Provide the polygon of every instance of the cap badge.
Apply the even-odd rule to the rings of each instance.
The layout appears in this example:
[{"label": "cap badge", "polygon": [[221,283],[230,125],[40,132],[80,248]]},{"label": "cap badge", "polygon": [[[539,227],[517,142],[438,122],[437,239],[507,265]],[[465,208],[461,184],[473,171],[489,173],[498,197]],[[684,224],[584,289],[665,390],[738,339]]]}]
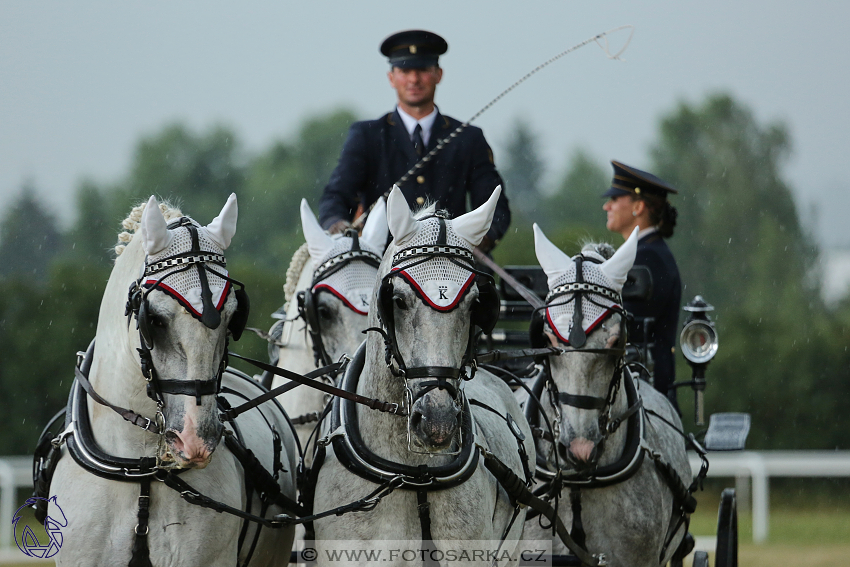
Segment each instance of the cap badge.
[{"label": "cap badge", "polygon": [[637,195],[641,194],[641,190],[640,187],[634,187],[636,188],[634,190]]},{"label": "cap badge", "polygon": [[409,48],[410,53],[412,54],[416,54],[417,52],[417,46],[415,45],[410,45]]}]

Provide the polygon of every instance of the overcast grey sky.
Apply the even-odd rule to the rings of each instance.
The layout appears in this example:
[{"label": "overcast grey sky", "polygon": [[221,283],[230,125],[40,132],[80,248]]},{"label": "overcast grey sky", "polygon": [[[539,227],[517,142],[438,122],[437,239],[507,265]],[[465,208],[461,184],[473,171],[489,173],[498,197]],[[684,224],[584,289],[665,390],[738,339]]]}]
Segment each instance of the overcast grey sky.
[{"label": "overcast grey sky", "polygon": [[[78,180],[87,176],[101,182],[115,181],[127,170],[136,140],[175,120],[200,130],[219,122],[235,128],[249,152],[262,149],[275,139],[290,136],[305,117],[346,105],[365,117],[376,117],[392,108],[394,96],[385,79],[386,61],[377,51],[381,40],[394,31],[414,27],[434,30],[448,39],[450,51],[440,60],[445,72],[437,100],[442,111],[464,121],[506,87],[547,58],[595,34],[627,23],[635,26],[634,37],[622,61],[609,61],[596,45],[588,46],[543,70],[477,120],[496,151],[497,164],[509,129],[517,117],[525,117],[539,134],[550,172],[559,173],[572,149],[585,146],[599,162],[614,158],[639,167],[648,165],[648,145],[655,137],[658,118],[680,101],[700,102],[707,93],[727,91],[754,110],[761,123],[780,120],[788,124],[795,147],[786,171],[805,219],[813,202],[820,207],[820,239],[850,246],[843,211],[850,210],[850,192],[844,167],[850,143],[850,115],[845,106],[849,91],[850,46],[846,37],[850,3],[843,1],[742,0],[621,2],[533,1],[348,2],[325,0],[306,2],[179,2],[149,0],[145,2],[0,0],[0,197],[15,195],[25,179],[31,179],[59,215],[67,214]],[[627,35],[621,34],[612,40],[618,47]]]}]

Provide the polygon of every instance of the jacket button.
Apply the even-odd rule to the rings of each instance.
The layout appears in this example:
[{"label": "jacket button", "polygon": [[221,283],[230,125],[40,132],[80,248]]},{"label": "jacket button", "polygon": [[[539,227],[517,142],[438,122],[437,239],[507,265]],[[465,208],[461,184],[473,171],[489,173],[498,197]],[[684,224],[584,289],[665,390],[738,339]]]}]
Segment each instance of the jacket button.
[{"label": "jacket button", "polygon": [[416,198],[416,200],[417,204],[421,205],[424,204],[425,200],[422,196]]},{"label": "jacket button", "polygon": [[422,184],[426,181],[425,180],[424,176],[421,176],[421,175],[416,178],[417,183]]}]

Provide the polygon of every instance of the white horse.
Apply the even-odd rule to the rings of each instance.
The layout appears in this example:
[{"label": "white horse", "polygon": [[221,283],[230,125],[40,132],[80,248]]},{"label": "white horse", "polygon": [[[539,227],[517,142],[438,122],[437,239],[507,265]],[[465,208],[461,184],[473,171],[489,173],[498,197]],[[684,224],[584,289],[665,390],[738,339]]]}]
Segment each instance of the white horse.
[{"label": "white horse", "polygon": [[[506,383],[481,369],[469,381],[462,379],[473,371],[472,348],[473,321],[489,332],[498,315],[498,300],[491,283],[476,284],[471,251],[489,230],[500,188],[480,208],[450,221],[436,214],[413,216],[401,191],[395,187],[387,202],[389,228],[394,238],[381,263],[369,318],[370,327],[383,329],[383,333],[371,332],[346,373],[343,386],[363,396],[400,404],[407,416],[379,412],[341,400],[336,401],[331,416],[330,433],[321,445],[327,445],[327,454],[319,473],[313,511],[317,515],[366,497],[379,488],[383,499],[370,510],[324,517],[315,522],[319,564],[325,563],[337,540],[360,540],[364,545],[382,547],[381,540],[421,542],[439,555],[450,547],[481,545],[481,541],[511,553],[521,535],[525,508],[515,510],[508,495],[488,471],[479,452],[490,451],[525,482],[526,476],[520,451],[535,459],[529,430]],[[385,555],[382,562],[404,562],[404,557]],[[485,403],[492,411],[475,404]]]},{"label": "white horse", "polygon": [[[550,242],[535,223],[534,227],[536,255],[548,279],[550,292],[538,336],[539,345],[563,349],[560,355],[548,356],[548,371],[536,385],[543,413],[554,426],[555,444],[544,438],[538,441],[538,479],[547,484],[549,497],[560,496],[559,516],[577,541],[593,554],[604,554],[610,566],[658,566],[667,564],[686,533],[679,507],[693,504],[683,482],[691,482],[691,471],[682,437],[656,416],[660,416],[681,431],[681,421],[667,398],[623,368],[624,321],[620,293],[635,259],[637,231],[608,259],[599,253],[604,247],[590,244],[573,260]],[[526,525],[526,537],[544,537],[552,531],[542,529],[536,520]],[[528,419],[546,429],[538,406],[534,403]],[[555,553],[567,552],[557,538],[554,543]]]},{"label": "white horse", "polygon": [[[124,221],[123,241],[101,304],[94,353],[88,376],[92,390],[112,406],[131,409],[129,424],[110,407],[93,402],[93,395],[82,392],[79,377],[72,391],[68,426],[62,436],[69,439],[53,476],[50,492],[65,513],[68,520],[56,565],[128,565],[133,555],[140,565],[231,566],[247,558],[257,526],[249,527],[241,557],[237,557],[242,519],[191,504],[164,482],[151,481],[155,472],[159,479],[176,478],[201,494],[233,508],[260,514],[262,505],[256,494],[248,501],[243,466],[221,439],[223,428],[216,403],[218,385],[237,394],[225,396],[233,406],[260,393],[258,385],[224,372],[228,331],[238,338],[247,316],[247,298],[234,290],[224,265],[223,251],[229,246],[236,229],[237,201],[232,194],[217,218],[204,228],[178,211],[158,204],[153,197]],[[282,414],[264,406],[239,416],[234,427],[268,472],[276,472],[281,493],[294,499],[295,439]],[[268,565],[288,562],[294,529],[262,529],[251,565]],[[282,440],[282,469],[274,466],[272,425]],[[147,381],[140,364],[147,357],[151,380]],[[278,505],[271,505],[265,518],[284,512]],[[140,510],[148,508],[149,518],[143,518]],[[149,498],[140,497],[148,484]]]},{"label": "white horse", "polygon": [[[295,253],[287,273],[285,318],[281,323],[276,366],[301,374],[314,370],[318,366],[331,364],[339,360],[343,354],[352,355],[364,338],[363,332],[368,325],[369,303],[377,276],[380,259],[386,244],[388,233],[385,201],[380,199],[369,215],[360,237],[352,233],[328,235],[320,226],[306,200],[302,200],[300,212],[306,244]],[[307,443],[327,402],[326,394],[316,389],[301,386],[277,398],[296,423],[295,427],[302,447],[307,450]],[[308,467],[312,461],[312,451],[306,451],[304,459]],[[276,387],[287,381],[276,377],[272,385]],[[289,281],[298,281],[293,288]]]}]

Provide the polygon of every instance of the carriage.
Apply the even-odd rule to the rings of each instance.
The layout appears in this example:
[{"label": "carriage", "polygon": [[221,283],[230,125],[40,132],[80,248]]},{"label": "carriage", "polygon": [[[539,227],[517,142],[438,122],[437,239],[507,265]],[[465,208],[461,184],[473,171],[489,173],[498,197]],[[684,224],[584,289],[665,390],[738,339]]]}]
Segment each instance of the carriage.
[{"label": "carriage", "polygon": [[[277,528],[291,536],[291,526],[306,522],[318,522],[318,541],[353,527],[336,519],[359,511],[361,519],[388,512],[420,531],[423,543],[447,531],[439,511],[452,510],[457,498],[467,498],[470,488],[479,490],[474,501],[491,498],[493,520],[476,523],[467,519],[465,539],[517,539],[529,509],[549,520],[561,541],[572,552],[551,557],[556,564],[606,565],[603,553],[592,555],[585,549],[585,539],[592,537],[593,514],[580,515],[582,500],[573,496],[584,489],[584,507],[592,509],[592,489],[641,473],[644,454],[650,455],[661,479],[673,488],[663,507],[690,507],[691,491],[677,471],[684,470],[680,458],[678,463],[653,450],[642,434],[634,436],[635,431],[643,431],[643,413],[659,395],[639,381],[624,378],[624,393],[617,399],[620,375],[627,376],[621,361],[630,349],[616,334],[618,323],[607,330],[611,336],[597,336],[604,346],[584,348],[579,354],[616,354],[609,362],[616,365],[607,398],[560,392],[555,397],[567,405],[579,409],[608,409],[605,435],[628,437],[632,452],[621,470],[614,467],[606,477],[594,468],[592,483],[585,478],[563,476],[560,469],[547,471],[544,466],[528,467],[536,462],[535,440],[555,446],[558,437],[545,416],[546,426],[535,422],[535,410],[544,415],[541,390],[524,384],[525,373],[539,366],[527,361],[579,352],[578,347],[568,350],[537,345],[511,353],[496,348],[519,343],[520,333],[493,329],[500,313],[503,319],[527,321],[531,312],[517,302],[503,277],[501,303],[494,287],[494,279],[474,266],[472,249],[488,228],[498,190],[482,209],[452,220],[438,214],[413,217],[399,192],[394,205],[394,217],[389,224],[394,236],[407,244],[393,248],[379,268],[371,257],[372,268],[386,270],[374,297],[375,309],[369,319],[373,339],[353,356],[303,375],[285,368],[253,361],[269,374],[310,385],[336,397],[332,409],[321,410],[320,421],[327,417],[331,426],[313,438],[322,466],[314,465],[311,476],[303,460],[297,466],[292,461],[298,444],[291,422],[272,426],[275,416],[262,416],[269,426],[269,447],[255,447],[259,459],[239,440],[228,434],[226,448],[244,470],[239,479],[251,500],[251,490],[255,492],[255,509],[246,511],[224,501],[233,494],[211,498],[182,479],[203,483],[205,477],[193,471],[181,477],[171,471],[178,456],[188,461],[209,461],[210,451],[200,444],[200,454],[186,459],[184,447],[191,440],[179,437],[182,430],[170,424],[163,393],[185,402],[184,408],[201,407],[203,399],[221,398],[223,392],[232,397],[229,401],[218,401],[218,409],[204,402],[205,417],[218,411],[221,421],[227,421],[238,435],[240,429],[234,419],[292,387],[285,384],[270,391],[238,374],[230,390],[222,391],[222,369],[226,365],[226,348],[206,363],[217,367],[216,379],[190,384],[187,380],[150,378],[152,366],[166,370],[169,364],[160,346],[154,366],[150,353],[154,344],[163,342],[168,302],[151,293],[165,278],[153,279],[146,291],[136,279],[129,297],[116,292],[113,303],[127,301],[125,316],[137,321],[137,330],[129,333],[138,340],[142,369],[134,368],[150,385],[146,394],[158,402],[155,421],[106,403],[124,418],[147,432],[160,434],[157,460],[101,459],[102,462],[93,462],[80,442],[82,431],[71,426],[84,425],[86,394],[103,406],[88,380],[86,362],[79,365],[75,386],[78,400],[61,435],[46,434],[37,452],[35,478],[38,492],[45,493],[62,444],[81,447],[71,453],[80,466],[108,480],[138,481],[139,478],[152,477],[176,491],[189,507],[206,507],[245,520],[240,529],[238,523],[230,522],[234,541],[247,542],[249,559],[258,542],[268,544],[258,527]],[[688,344],[693,344],[694,379],[689,382],[699,394],[704,386],[704,366],[717,349],[706,305],[692,305],[694,315],[686,325]],[[192,249],[151,264],[145,257],[145,275],[175,267],[171,259],[178,258],[190,269],[218,278],[222,303],[227,297],[228,284],[242,286],[223,272],[221,254],[199,253],[197,236],[192,236]],[[445,365],[446,355],[439,340],[428,346],[432,362],[417,354],[411,358],[410,325],[405,312],[417,309],[418,325],[431,324],[430,337],[439,336],[461,361],[459,368]],[[736,564],[737,525],[734,493],[723,493],[717,557],[726,557],[726,564]],[[552,486],[571,486],[572,529],[567,529],[557,513],[558,495],[551,506],[545,492],[531,489],[534,468]],[[247,296],[237,293],[228,306],[230,322],[214,334],[219,344],[226,344],[226,332],[237,338],[247,316]],[[602,273],[621,288],[633,260],[628,260],[628,248],[599,263]],[[431,272],[424,270],[417,277],[415,268],[433,260],[452,266],[455,287],[428,286]],[[587,464],[599,451],[587,440],[554,450],[575,465]],[[151,495],[144,493],[139,498],[133,560],[141,537],[146,548]],[[354,233],[345,244],[351,248],[340,253],[334,243],[320,252],[333,259],[366,260],[372,253],[364,253]],[[369,452],[368,442],[376,438],[375,431],[397,430],[404,443],[383,448],[383,458]],[[375,398],[357,393],[358,372],[371,363],[372,374],[384,372],[384,384],[363,391],[378,394]],[[308,293],[299,301],[298,311],[309,325],[319,325],[308,305],[317,299],[315,273],[324,274],[321,263],[315,272]],[[673,553],[683,539],[682,521],[669,527],[661,558]],[[149,222],[159,225],[163,242],[145,243],[151,257],[170,246],[163,219],[153,214]],[[558,288],[561,294],[581,295],[580,291],[605,295],[610,301],[620,296],[605,286]],[[526,270],[517,272],[540,297],[554,291],[535,282],[541,272]],[[328,384],[317,385],[314,379],[323,374],[344,372],[347,389]],[[448,333],[438,316],[447,313],[459,325],[456,336]],[[168,225],[168,230],[186,229],[193,235],[202,228],[183,220]],[[507,384],[512,383],[528,393],[524,411]],[[302,501],[294,502],[291,484],[297,474],[301,483]],[[206,309],[212,306],[209,285],[203,277],[201,294]],[[330,355],[312,343],[316,363],[330,361]],[[721,429],[709,427],[708,439],[728,440]],[[356,521],[363,537],[369,539],[369,521]],[[410,508],[409,498],[394,495],[406,491],[416,497],[419,505]],[[235,227],[235,213],[228,238],[219,238],[225,249]],[[217,322],[204,322],[205,315],[197,317],[209,329],[218,329]],[[385,458],[394,451],[398,461],[410,460],[408,465]],[[403,402],[384,401],[394,387],[393,397]],[[619,317],[626,315],[615,305],[612,312]],[[249,523],[258,526],[246,539]],[[365,498],[348,497],[346,493],[367,494]],[[222,221],[210,223],[221,233]],[[368,407],[381,413],[359,409],[354,404]],[[408,282],[393,286],[394,277]],[[517,367],[513,361],[524,360],[525,367]],[[531,335],[542,338],[542,327]],[[586,307],[597,301],[588,296]],[[112,321],[124,318],[111,313]],[[161,435],[168,426],[172,435]],[[103,467],[117,465],[117,472]],[[667,413],[667,421],[679,418]],[[139,557],[146,556],[147,549],[140,550]],[[278,344],[280,335],[270,337]],[[366,487],[379,486],[370,493]],[[59,465],[68,467],[68,458]],[[310,335],[320,334],[312,327]]]}]

